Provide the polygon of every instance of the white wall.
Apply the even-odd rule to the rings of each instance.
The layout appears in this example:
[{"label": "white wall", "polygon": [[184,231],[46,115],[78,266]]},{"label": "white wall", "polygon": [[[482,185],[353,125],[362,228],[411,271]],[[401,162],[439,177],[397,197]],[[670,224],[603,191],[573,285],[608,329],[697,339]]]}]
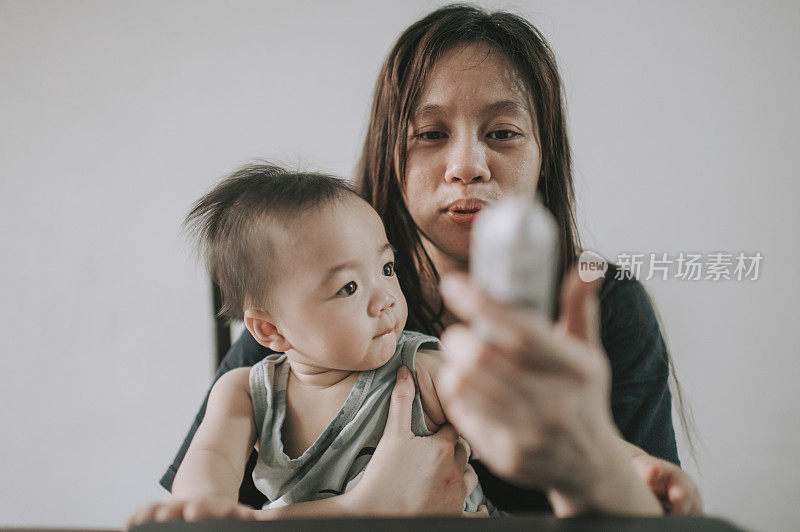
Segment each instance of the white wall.
[{"label": "white wall", "polygon": [[[2,236],[0,351],[5,369],[1,375],[0,525],[118,526],[134,508],[161,495],[156,481],[173,456],[201,400],[213,370],[208,286],[179,234],[179,224],[190,203],[221,176],[252,157],[263,156],[348,175],[355,165],[377,69],[394,38],[405,26],[435,6],[425,2],[271,3],[263,2],[46,2],[1,0],[0,5],[0,228]],[[759,251],[765,256],[758,282],[647,282],[662,314],[672,352],[702,438],[696,469],[709,511],[760,531],[798,528],[800,403],[793,384],[799,376],[795,301],[800,294],[794,268],[800,261],[795,234],[798,225],[800,89],[800,9],[797,3],[691,2],[670,3],[521,1],[508,6],[529,17],[551,40],[565,77],[584,240],[600,252]]]}]

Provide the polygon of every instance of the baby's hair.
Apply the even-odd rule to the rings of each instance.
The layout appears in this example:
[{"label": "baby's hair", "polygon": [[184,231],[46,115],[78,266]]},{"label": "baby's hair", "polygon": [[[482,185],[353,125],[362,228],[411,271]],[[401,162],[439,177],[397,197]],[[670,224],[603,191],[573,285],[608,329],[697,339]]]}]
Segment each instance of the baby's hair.
[{"label": "baby's hair", "polygon": [[330,204],[349,195],[359,196],[345,180],[321,173],[293,172],[273,164],[260,162],[245,166],[225,178],[193,205],[183,224],[184,229],[189,233],[212,278],[219,285],[222,295],[222,304],[219,315],[231,320],[242,319],[245,305],[262,303],[268,300],[275,255],[279,250],[274,249],[270,236],[270,225],[290,222],[300,215],[322,205]]}]

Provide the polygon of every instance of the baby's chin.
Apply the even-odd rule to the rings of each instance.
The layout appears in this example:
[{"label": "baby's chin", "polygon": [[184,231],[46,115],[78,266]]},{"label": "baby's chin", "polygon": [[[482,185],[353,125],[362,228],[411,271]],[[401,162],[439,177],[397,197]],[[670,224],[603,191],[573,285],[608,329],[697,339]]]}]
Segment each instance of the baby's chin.
[{"label": "baby's chin", "polygon": [[364,359],[357,369],[353,371],[368,371],[380,368],[390,361],[396,350],[397,338],[397,334],[391,334],[395,341],[391,345],[379,350],[377,348],[367,356]]}]

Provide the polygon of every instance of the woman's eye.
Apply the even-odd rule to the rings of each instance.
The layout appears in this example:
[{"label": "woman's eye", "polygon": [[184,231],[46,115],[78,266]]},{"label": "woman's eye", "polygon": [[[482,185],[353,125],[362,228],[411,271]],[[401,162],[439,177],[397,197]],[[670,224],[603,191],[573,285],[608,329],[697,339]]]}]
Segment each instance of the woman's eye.
[{"label": "woman's eye", "polygon": [[445,134],[440,131],[425,131],[427,132],[420,133],[416,136],[421,139],[430,141],[439,140],[445,138]]},{"label": "woman's eye", "polygon": [[394,275],[394,262],[387,262],[383,267],[383,274],[388,277]]},{"label": "woman's eye", "polygon": [[351,281],[344,286],[337,292],[336,296],[349,296],[355,293],[357,289],[357,284]]},{"label": "woman's eye", "polygon": [[487,135],[495,140],[508,140],[517,136],[520,134],[511,130],[497,130],[490,133]]}]

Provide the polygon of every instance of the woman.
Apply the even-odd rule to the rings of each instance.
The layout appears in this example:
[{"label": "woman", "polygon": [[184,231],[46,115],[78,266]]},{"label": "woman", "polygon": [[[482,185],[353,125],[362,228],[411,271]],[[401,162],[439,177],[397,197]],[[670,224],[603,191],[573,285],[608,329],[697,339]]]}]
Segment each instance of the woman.
[{"label": "woman", "polygon": [[[541,35],[524,19],[505,13],[488,14],[474,7],[455,5],[439,9],[406,29],[393,47],[379,75],[371,118],[356,179],[361,192],[383,217],[390,241],[397,250],[397,273],[410,307],[407,328],[443,336],[449,355],[447,394],[458,408],[454,422],[481,457],[473,465],[490,500],[506,511],[547,509],[542,491],[559,516],[586,510],[657,514],[661,508],[630,463],[622,437],[653,455],[678,462],[671,416],[666,352],[647,296],[636,281],[614,281],[612,269],[598,296],[571,271],[581,249],[575,226],[570,156],[561,97],[561,83],[552,54]],[[560,227],[562,296],[560,318],[555,327],[534,315],[491,302],[472,287],[462,273],[467,270],[470,226],[477,209],[509,193],[538,194],[555,216]],[[407,382],[398,382],[387,429],[359,485],[359,512],[380,513],[385,507],[409,514],[457,512],[472,480],[465,473],[466,452],[448,425],[433,437],[413,438],[408,425],[411,391]],[[268,353],[244,333],[221,363],[217,377],[232,368],[254,364]],[[167,490],[205,410],[201,408],[188,437],[161,483]],[[469,322],[480,317],[494,327],[491,341],[475,337],[458,319]],[[258,506],[263,499],[253,488],[247,472],[241,494],[242,501]],[[445,281],[439,294],[439,278],[447,273]]]}]

